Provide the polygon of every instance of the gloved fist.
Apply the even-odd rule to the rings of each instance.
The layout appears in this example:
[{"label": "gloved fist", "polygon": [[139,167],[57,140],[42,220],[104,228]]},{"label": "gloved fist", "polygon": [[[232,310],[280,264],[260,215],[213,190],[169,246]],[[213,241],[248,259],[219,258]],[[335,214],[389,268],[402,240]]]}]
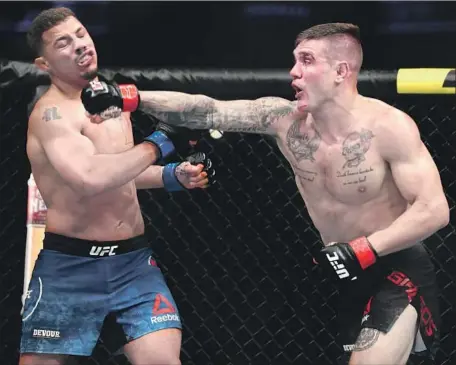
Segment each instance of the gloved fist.
[{"label": "gloved fist", "polygon": [[157,146],[161,154],[160,158],[161,162],[176,151],[181,157],[187,155],[192,152],[193,147],[201,137],[201,131],[192,130],[187,128],[172,126],[161,122],[157,123],[155,131],[149,136],[145,138],[145,141],[153,143]]},{"label": "gloved fist", "polygon": [[90,82],[88,87],[84,88],[81,94],[81,100],[87,112],[92,115],[100,115],[108,109],[115,107],[125,112],[134,112],[138,107],[140,102],[140,98],[138,90],[135,85],[130,84],[126,85],[118,85],[114,83],[106,83],[106,82],[94,80]]},{"label": "gloved fist", "polygon": [[215,183],[215,170],[210,159],[201,151],[190,156],[183,163],[172,163],[165,165],[162,176],[165,189],[170,192],[175,191],[181,191],[186,189],[205,188]]},{"label": "gloved fist", "polygon": [[358,276],[362,275],[363,271],[374,264],[378,260],[378,255],[366,237],[360,237],[348,243],[336,243],[325,247],[319,251],[315,258],[317,263],[330,272],[335,273],[338,280],[345,282],[357,280]]}]

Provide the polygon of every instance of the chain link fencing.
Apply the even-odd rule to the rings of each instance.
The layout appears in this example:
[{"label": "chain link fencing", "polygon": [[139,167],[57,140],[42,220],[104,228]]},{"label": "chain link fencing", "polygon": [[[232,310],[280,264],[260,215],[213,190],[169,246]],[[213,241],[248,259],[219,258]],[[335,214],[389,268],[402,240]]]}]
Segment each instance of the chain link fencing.
[{"label": "chain link fencing", "polygon": [[[221,139],[204,138],[197,149],[208,154],[216,167],[218,183],[205,191],[198,190],[170,194],[158,189],[138,192],[147,228],[147,235],[179,308],[183,324],[182,364],[187,365],[306,364],[331,365],[342,359],[342,351],[335,341],[337,333],[334,308],[330,304],[337,294],[331,283],[322,281],[312,260],[312,248],[320,243],[295,184],[290,167],[273,142],[264,136],[226,132]],[[0,192],[1,196],[0,256],[2,296],[0,300],[0,358],[3,364],[17,364],[20,333],[20,315],[24,268],[27,181],[30,171],[25,151],[27,108],[34,95],[34,88],[12,88],[1,94]],[[384,100],[397,106],[414,118],[439,169],[451,209],[451,223],[426,241],[426,245],[436,266],[443,320],[441,347],[435,365],[451,365],[456,363],[456,255],[455,218],[456,182],[456,109],[453,97],[437,96],[397,96]],[[129,364],[123,356],[114,356],[111,343],[115,336],[108,324],[91,358],[79,360],[79,364]],[[150,131],[152,119],[137,112],[133,117],[136,140]],[[431,365],[427,360],[411,358],[409,365]]]}]

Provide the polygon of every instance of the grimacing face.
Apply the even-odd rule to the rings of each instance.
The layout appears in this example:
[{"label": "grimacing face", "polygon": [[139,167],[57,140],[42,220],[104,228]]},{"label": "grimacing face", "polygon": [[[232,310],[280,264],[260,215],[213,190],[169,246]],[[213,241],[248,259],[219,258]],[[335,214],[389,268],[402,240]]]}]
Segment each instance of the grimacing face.
[{"label": "grimacing face", "polygon": [[96,75],[98,67],[96,50],[93,41],[85,27],[74,17],[68,17],[66,20],[43,33],[42,37],[43,43],[43,49],[42,56],[35,61],[40,68],[46,71],[52,76],[68,82],[81,83],[91,79]]},{"label": "grimacing face", "polygon": [[294,51],[295,64],[289,72],[293,80],[292,85],[296,92],[297,106],[299,111],[311,111],[318,107],[327,100],[332,98],[336,85],[335,80],[338,73],[327,57],[327,52],[328,42],[323,39],[316,40],[312,39],[310,40],[304,40],[297,45]]}]

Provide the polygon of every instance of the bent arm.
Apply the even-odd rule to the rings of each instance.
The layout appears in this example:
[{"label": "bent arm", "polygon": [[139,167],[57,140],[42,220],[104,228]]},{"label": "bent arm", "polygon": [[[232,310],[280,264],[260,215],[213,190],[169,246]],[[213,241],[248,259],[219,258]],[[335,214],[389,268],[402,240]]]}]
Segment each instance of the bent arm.
[{"label": "bent arm", "polygon": [[403,197],[409,202],[410,207],[388,227],[369,236],[369,240],[380,256],[386,255],[412,246],[418,242],[428,237],[449,223],[449,207],[442,186],[438,170],[429,152],[421,140],[418,129],[410,117],[402,115],[396,120],[390,122],[386,133],[379,133],[381,138],[386,141],[383,145],[384,156],[389,163],[394,180]]},{"label": "bent arm", "polygon": [[140,91],[141,103],[139,107],[166,123],[171,125],[182,126],[193,129],[215,129],[225,131],[253,133],[262,133],[275,135],[278,121],[282,118],[295,112],[295,104],[288,100],[276,97],[267,97],[251,100],[220,101],[204,95],[193,95],[179,92],[157,91]]},{"label": "bent arm", "polygon": [[136,189],[146,189],[163,188],[164,186],[162,175],[163,171],[163,166],[152,165],[154,166],[150,166],[138,176],[135,179]]},{"label": "bent arm", "polygon": [[[34,124],[34,134],[43,148],[50,163],[59,174],[75,191],[84,196],[92,196],[124,185],[132,181],[148,167],[157,160],[159,154],[154,145],[144,142],[124,152],[115,154],[97,154],[94,146],[88,138],[82,135],[77,126],[64,117],[45,121],[39,120],[30,121]],[[34,118],[42,119],[40,115]]]}]

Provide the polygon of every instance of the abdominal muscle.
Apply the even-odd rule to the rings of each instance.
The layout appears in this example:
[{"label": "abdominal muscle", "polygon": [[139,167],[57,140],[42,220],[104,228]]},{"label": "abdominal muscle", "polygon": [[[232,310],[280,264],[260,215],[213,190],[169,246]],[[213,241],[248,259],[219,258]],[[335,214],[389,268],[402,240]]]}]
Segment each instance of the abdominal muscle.
[{"label": "abdominal muscle", "polygon": [[76,238],[98,241],[110,241],[128,239],[144,233],[144,223],[137,198],[135,184],[131,182],[119,188],[111,190],[93,197],[78,197],[73,190],[60,182],[60,184],[44,184],[45,188],[41,192],[44,200],[50,202],[47,208],[46,231]]}]

